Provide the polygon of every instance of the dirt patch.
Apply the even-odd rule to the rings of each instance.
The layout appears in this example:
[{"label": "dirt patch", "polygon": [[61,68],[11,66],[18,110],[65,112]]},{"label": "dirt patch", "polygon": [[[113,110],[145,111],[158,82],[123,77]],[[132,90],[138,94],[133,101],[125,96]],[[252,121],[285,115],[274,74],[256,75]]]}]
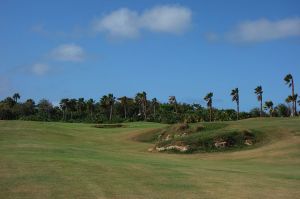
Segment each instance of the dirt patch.
[{"label": "dirt patch", "polygon": [[204,130],[206,128],[202,125],[198,125],[194,128],[196,132]]},{"label": "dirt patch", "polygon": [[177,131],[175,132],[180,132],[185,130],[189,128],[189,125],[186,123],[179,123],[181,124],[176,124],[172,126],[172,130]]}]

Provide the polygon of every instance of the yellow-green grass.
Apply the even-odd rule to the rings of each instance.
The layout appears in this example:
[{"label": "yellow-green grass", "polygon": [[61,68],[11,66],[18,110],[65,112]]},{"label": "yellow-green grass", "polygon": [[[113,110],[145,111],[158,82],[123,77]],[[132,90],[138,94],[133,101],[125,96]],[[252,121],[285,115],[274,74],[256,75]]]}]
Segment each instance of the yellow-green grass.
[{"label": "yellow-green grass", "polygon": [[184,154],[151,153],[146,150],[154,145],[152,143],[138,142],[133,139],[136,135],[151,129],[160,128],[165,125],[153,123],[130,123],[121,128],[96,128],[89,124],[50,123],[17,121],[0,121],[0,198],[100,198],[213,198],[299,198],[300,194],[300,119],[283,118],[263,119],[253,119],[236,122],[228,122],[227,129],[254,129],[265,132],[267,136],[266,141],[251,149],[231,152]]}]

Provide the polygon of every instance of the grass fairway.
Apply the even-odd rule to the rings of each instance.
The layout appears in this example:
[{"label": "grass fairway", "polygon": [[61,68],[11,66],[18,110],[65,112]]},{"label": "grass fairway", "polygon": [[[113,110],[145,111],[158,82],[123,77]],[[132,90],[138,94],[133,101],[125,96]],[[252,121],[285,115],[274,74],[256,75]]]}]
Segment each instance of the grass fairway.
[{"label": "grass fairway", "polygon": [[44,198],[141,198],[271,198],[300,198],[300,119],[264,118],[266,119],[254,119],[235,122],[230,122],[228,127],[233,129],[246,128],[263,131],[268,135],[265,143],[260,143],[261,146],[248,150],[229,152],[186,154],[151,153],[146,151],[152,144],[133,141],[132,137],[144,131],[164,126],[156,123],[130,123],[126,128],[96,128],[89,124],[52,123],[16,121],[0,121],[0,198]]}]

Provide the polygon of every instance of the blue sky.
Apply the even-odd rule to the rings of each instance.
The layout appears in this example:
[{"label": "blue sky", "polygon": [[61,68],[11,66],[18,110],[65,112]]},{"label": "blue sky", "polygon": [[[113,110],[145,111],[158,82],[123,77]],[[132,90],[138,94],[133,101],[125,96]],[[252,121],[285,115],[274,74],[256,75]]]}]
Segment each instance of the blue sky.
[{"label": "blue sky", "polygon": [[188,0],[183,1],[133,0],[62,1],[57,0],[45,1],[34,1],[0,0],[0,99],[11,95],[15,92],[19,92],[23,100],[30,98],[37,100],[43,98],[50,99],[55,105],[63,97],[76,98],[81,97],[99,100],[101,96],[110,92],[117,96],[133,96],[140,91],[146,91],[149,98],[156,97],[161,101],[167,101],[169,95],[175,95],[178,101],[205,105],[202,99],[211,90],[214,94],[214,107],[234,108],[235,104],[231,102],[230,90],[239,86],[240,92],[241,110],[248,110],[258,105],[253,90],[258,84],[263,86],[265,99],[278,103],[283,102],[290,91],[282,80],[287,73],[292,73],[296,83],[296,92],[300,94],[300,2],[296,0],[266,0],[262,1],[248,0]]}]

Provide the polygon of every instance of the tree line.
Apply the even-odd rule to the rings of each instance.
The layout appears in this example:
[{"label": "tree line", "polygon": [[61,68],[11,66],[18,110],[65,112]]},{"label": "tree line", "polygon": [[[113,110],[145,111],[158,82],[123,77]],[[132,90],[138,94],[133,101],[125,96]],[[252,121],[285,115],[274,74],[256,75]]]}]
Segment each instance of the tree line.
[{"label": "tree line", "polygon": [[8,97],[0,102],[0,119],[5,120],[19,119],[24,120],[47,121],[82,122],[101,123],[109,123],[137,121],[149,121],[165,123],[190,122],[213,121],[226,121],[244,119],[252,117],[284,117],[297,116],[297,102],[300,106],[300,100],[297,101],[298,96],[295,92],[294,80],[292,75],[288,74],[284,79],[285,83],[291,88],[291,95],[287,96],[284,103],[274,106],[274,103],[270,100],[263,102],[263,90],[262,86],[258,86],[254,89],[254,93],[257,97],[259,104],[258,108],[254,108],[248,112],[240,112],[239,108],[240,104],[239,92],[239,88],[233,88],[230,94],[234,103],[236,103],[236,110],[232,109],[218,109],[213,106],[213,92],[209,92],[204,98],[207,106],[204,107],[199,104],[178,103],[175,96],[170,96],[167,103],[161,103],[156,98],[148,99],[146,92],[139,92],[133,98],[125,96],[117,98],[111,93],[103,96],[97,101],[90,99],[86,100],[83,98],[65,98],[60,100],[59,106],[54,106],[49,100],[42,99],[37,103],[32,99],[28,99],[23,102],[19,101],[21,97],[19,93],[15,93],[12,97]]}]

